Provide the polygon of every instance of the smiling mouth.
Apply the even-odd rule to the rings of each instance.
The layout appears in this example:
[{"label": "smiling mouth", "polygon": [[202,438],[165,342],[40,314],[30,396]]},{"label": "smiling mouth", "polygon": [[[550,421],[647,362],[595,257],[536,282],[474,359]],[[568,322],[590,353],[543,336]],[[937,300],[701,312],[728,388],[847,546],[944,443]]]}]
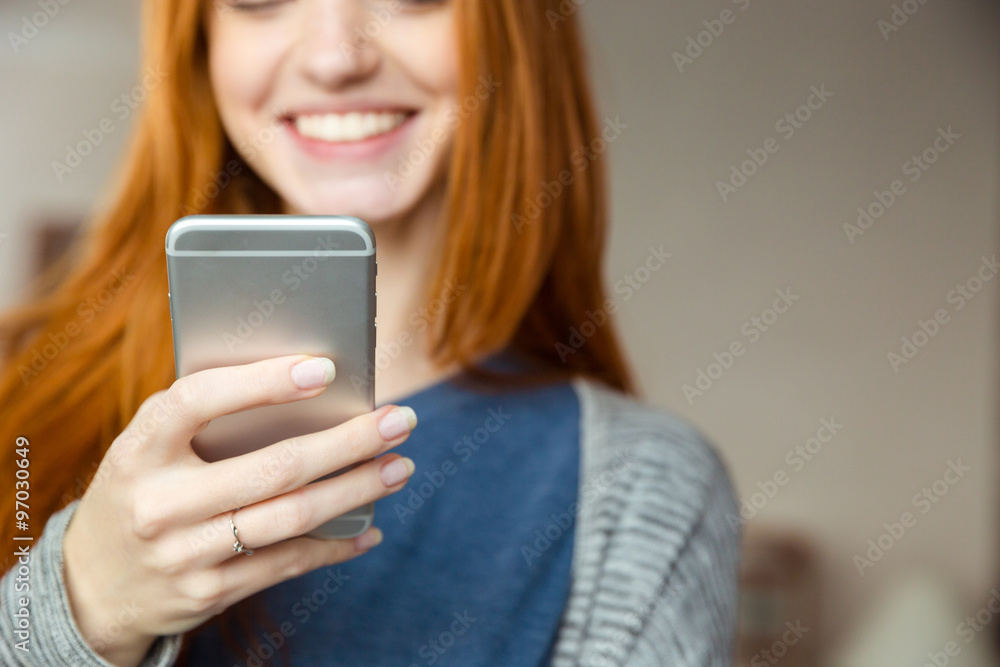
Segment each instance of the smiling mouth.
[{"label": "smiling mouth", "polygon": [[332,143],[358,142],[377,136],[389,133],[402,125],[414,113],[394,112],[352,112],[344,114],[329,113],[302,115],[296,116],[292,121],[296,130],[302,137]]}]

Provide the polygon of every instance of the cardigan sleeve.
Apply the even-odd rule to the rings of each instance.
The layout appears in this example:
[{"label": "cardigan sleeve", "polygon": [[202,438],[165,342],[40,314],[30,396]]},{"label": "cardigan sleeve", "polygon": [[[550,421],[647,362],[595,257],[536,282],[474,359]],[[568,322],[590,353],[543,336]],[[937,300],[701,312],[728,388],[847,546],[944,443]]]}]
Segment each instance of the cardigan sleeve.
[{"label": "cardigan sleeve", "polygon": [[[21,549],[23,544],[31,544],[28,554],[15,559],[14,566],[0,579],[0,638],[0,664],[7,666],[115,667],[96,652],[81,635],[72,614],[64,577],[62,545],[65,532],[79,502],[75,501],[51,516],[37,542],[15,543],[14,550]],[[166,667],[175,663],[180,650],[182,634],[158,637],[145,657],[140,667]]]},{"label": "cardigan sleeve", "polygon": [[581,404],[582,478],[571,591],[553,654],[553,666],[726,667],[732,666],[737,615],[740,526],[734,490],[727,471],[714,446],[702,434],[678,418],[590,382],[577,383]]},{"label": "cardigan sleeve", "polygon": [[[739,529],[738,512],[727,477],[721,468],[717,468],[709,485],[704,511],[697,520],[659,590],[632,620],[633,626],[640,628],[633,652],[625,663],[629,665],[675,665],[715,667],[728,667],[732,666],[737,616],[739,554]],[[649,617],[643,624],[643,614]]]}]

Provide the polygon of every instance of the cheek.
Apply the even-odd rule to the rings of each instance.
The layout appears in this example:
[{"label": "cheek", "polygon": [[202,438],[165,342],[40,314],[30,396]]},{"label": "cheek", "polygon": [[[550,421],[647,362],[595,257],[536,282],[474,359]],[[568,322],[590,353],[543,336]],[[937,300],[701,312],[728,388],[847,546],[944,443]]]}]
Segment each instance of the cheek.
[{"label": "cheek", "polygon": [[428,79],[428,85],[433,89],[439,92],[453,97],[457,94],[458,82],[458,76],[457,47],[451,38],[450,30],[440,41],[436,41],[434,46],[430,48],[424,47],[425,51],[422,59],[424,63],[423,71]]},{"label": "cheek", "polygon": [[209,51],[209,69],[213,91],[220,115],[227,126],[238,124],[242,127],[267,99],[270,73],[274,65],[274,58],[263,48],[252,48],[254,41],[245,36],[231,34],[221,29],[213,38]]},{"label": "cheek", "polygon": [[457,48],[451,16],[450,12],[411,29],[401,30],[392,36],[391,45],[396,61],[402,64],[412,78],[427,92],[443,97],[456,95],[458,80],[458,63]]}]

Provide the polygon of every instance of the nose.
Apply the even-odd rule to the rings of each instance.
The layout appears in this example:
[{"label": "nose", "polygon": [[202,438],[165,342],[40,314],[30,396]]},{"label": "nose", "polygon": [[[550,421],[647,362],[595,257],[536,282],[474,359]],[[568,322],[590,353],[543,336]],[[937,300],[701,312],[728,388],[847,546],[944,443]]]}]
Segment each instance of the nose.
[{"label": "nose", "polygon": [[304,22],[297,51],[302,71],[308,79],[323,87],[332,88],[342,87],[370,76],[379,66],[380,58],[375,40],[365,31],[364,26],[372,17],[364,0],[302,0],[309,8],[302,14]]}]

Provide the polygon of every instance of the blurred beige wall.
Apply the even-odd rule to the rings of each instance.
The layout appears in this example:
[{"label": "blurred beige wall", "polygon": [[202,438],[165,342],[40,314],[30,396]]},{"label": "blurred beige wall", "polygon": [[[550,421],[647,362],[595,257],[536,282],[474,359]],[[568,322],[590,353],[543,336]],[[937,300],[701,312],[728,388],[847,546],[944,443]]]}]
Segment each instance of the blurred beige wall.
[{"label": "blurred beige wall", "polygon": [[[41,217],[77,216],[88,210],[103,189],[124,143],[135,112],[120,99],[124,94],[131,101],[137,75],[139,2],[122,0],[64,4],[37,32],[26,26],[40,10],[35,1],[21,1],[0,3],[0,89],[4,90],[0,111],[0,154],[0,233],[9,235],[0,239],[0,306],[19,300],[31,239],[25,225]],[[70,173],[57,173],[52,164],[67,162],[67,147],[86,140],[85,131],[101,142]],[[110,122],[110,132],[101,131],[101,121]],[[11,40],[11,33],[28,38]]]},{"label": "blurred beige wall", "polygon": [[[898,30],[880,29],[880,19],[892,24],[893,2],[590,0],[581,7],[588,23],[603,112],[630,125],[612,145],[614,227],[609,275],[611,283],[637,270],[654,244],[674,254],[621,308],[625,336],[649,399],[692,420],[725,452],[744,500],[766,486],[752,521],[803,528],[820,546],[832,640],[853,629],[851,621],[894,578],[911,569],[929,569],[957,585],[971,610],[982,606],[997,576],[997,373],[999,280],[991,280],[968,302],[954,288],[976,278],[982,259],[997,254],[1000,219],[1000,32],[996,2],[927,0]],[[916,522],[862,578],[853,560],[908,510]],[[888,357],[940,310],[944,323],[911,360],[893,367]],[[943,476],[951,459],[971,468],[934,504],[912,497]],[[816,436],[825,418],[843,426],[832,438],[808,461],[794,451]],[[886,190],[896,200],[861,233],[846,228]],[[784,313],[764,313],[786,288],[796,298]],[[731,180],[733,165],[751,175],[734,191],[716,185]],[[905,164],[928,149],[932,165]],[[733,343],[741,354],[721,368]],[[687,52],[689,36],[707,46]]]},{"label": "blurred beige wall", "polygon": [[[851,630],[852,613],[871,603],[882,587],[908,568],[929,569],[957,585],[971,609],[980,607],[997,575],[997,286],[992,279],[970,301],[950,291],[976,277],[982,261],[998,252],[1000,38],[996,4],[970,0],[928,0],[895,31],[880,30],[879,21],[892,21],[893,2],[585,0],[579,10],[586,20],[603,116],[620,123],[610,147],[614,219],[608,277],[620,306],[622,327],[648,399],[695,422],[723,450],[744,499],[778,475],[783,482],[751,520],[802,528],[821,546],[828,615],[835,633]],[[40,213],[75,214],[86,209],[104,183],[131,121],[112,110],[116,100],[134,86],[137,2],[70,3],[16,54],[8,43],[0,67],[5,98],[3,105],[0,213],[0,306],[20,299],[30,238],[24,224]],[[80,167],[58,180],[51,165],[105,117],[116,127]],[[853,560],[908,510],[917,521],[862,578]],[[970,468],[925,515],[912,499],[958,461]],[[945,321],[912,359],[894,369],[888,357],[938,312]],[[862,234],[844,232],[898,178],[894,202]],[[827,419],[843,426],[810,461],[796,455]],[[34,3],[0,5],[0,33],[18,30]],[[660,246],[672,255],[655,271],[641,268]],[[937,160],[924,172],[904,164],[925,151]],[[730,181],[734,167],[752,174],[723,193],[717,183]],[[769,314],[778,290],[792,305]],[[732,350],[731,367],[710,366]]]}]

